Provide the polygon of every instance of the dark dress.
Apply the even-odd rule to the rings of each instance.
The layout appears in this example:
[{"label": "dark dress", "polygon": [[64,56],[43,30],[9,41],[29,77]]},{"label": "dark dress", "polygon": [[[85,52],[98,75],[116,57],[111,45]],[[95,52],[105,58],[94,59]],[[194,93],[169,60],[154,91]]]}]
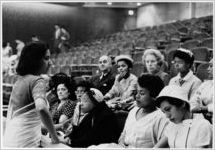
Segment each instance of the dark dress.
[{"label": "dark dress", "polygon": [[93,76],[91,80],[90,81],[94,86],[95,88],[101,91],[104,96],[112,87],[114,83],[115,79],[115,75],[110,72],[108,74],[101,79],[100,80],[101,75],[99,75]]},{"label": "dark dress", "polygon": [[102,102],[96,106],[92,111],[88,113],[88,115],[84,118],[83,119],[79,125],[80,126],[75,126],[74,125],[72,133],[68,136],[71,140],[71,147],[87,147],[93,145],[97,145],[103,143],[108,143],[117,142],[120,134],[119,128],[117,122],[115,115],[108,107],[105,102]]}]

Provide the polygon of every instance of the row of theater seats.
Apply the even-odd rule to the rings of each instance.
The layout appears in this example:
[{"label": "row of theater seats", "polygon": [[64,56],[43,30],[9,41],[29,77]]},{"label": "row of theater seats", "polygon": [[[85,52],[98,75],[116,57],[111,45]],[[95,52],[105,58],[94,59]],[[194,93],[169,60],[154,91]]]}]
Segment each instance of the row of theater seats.
[{"label": "row of theater seats", "polygon": [[96,40],[91,42],[86,42],[79,46],[71,48],[69,52],[62,54],[57,55],[53,55],[53,62],[57,65],[62,65],[60,66],[75,64],[92,64],[97,63],[99,56],[105,54],[115,56],[121,54],[131,54],[133,50],[139,49],[154,48],[158,49],[162,51],[167,55],[166,53],[179,47],[191,48],[200,47],[205,47],[212,51],[213,40],[212,36],[212,28],[213,20],[212,16],[207,16],[209,17],[195,18],[188,20],[178,21],[171,23],[158,26],[147,27],[140,29],[125,31],[109,35],[101,39]]}]

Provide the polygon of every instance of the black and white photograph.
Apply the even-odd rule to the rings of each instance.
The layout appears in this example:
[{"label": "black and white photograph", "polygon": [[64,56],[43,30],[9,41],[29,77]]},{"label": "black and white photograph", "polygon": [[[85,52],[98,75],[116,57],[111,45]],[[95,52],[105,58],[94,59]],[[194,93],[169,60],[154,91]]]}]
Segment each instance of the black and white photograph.
[{"label": "black and white photograph", "polygon": [[201,148],[214,149],[214,75],[213,62],[214,46],[214,0],[193,1],[131,0],[105,0],[97,1],[93,0],[63,1],[58,0],[42,1],[11,1],[2,0],[0,12],[1,46],[1,110],[1,132],[0,149],[21,149],[26,148],[41,149],[67,149],[78,148],[95,149],[157,149],[161,148],[170,149],[194,149]]}]

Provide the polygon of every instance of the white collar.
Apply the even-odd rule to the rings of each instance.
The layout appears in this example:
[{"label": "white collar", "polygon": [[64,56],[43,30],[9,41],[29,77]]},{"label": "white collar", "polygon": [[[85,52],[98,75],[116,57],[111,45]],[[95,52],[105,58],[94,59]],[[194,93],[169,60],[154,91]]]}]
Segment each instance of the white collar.
[{"label": "white collar", "polygon": [[[190,70],[185,77],[182,78],[184,81],[188,81],[193,75],[193,72]],[[178,72],[177,78],[180,79],[181,79],[181,74],[179,73]]]}]

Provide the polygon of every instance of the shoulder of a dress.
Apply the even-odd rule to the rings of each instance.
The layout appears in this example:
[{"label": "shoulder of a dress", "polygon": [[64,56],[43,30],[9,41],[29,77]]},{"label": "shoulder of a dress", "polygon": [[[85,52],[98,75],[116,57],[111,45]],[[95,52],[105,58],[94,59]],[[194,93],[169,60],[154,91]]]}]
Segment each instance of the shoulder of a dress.
[{"label": "shoulder of a dress", "polygon": [[199,118],[197,117],[193,119],[193,123],[192,124],[199,127],[203,128],[206,127],[212,127],[212,126],[209,121],[203,118]]},{"label": "shoulder of a dress", "polygon": [[130,74],[130,78],[133,79],[137,80],[137,76],[131,73]]},{"label": "shoulder of a dress", "polygon": [[159,119],[166,118],[165,114],[159,109],[157,109],[157,110],[153,112],[153,115],[155,119]]},{"label": "shoulder of a dress", "polygon": [[129,114],[136,113],[138,111],[139,107],[135,106],[135,107],[131,109],[128,113]]}]

